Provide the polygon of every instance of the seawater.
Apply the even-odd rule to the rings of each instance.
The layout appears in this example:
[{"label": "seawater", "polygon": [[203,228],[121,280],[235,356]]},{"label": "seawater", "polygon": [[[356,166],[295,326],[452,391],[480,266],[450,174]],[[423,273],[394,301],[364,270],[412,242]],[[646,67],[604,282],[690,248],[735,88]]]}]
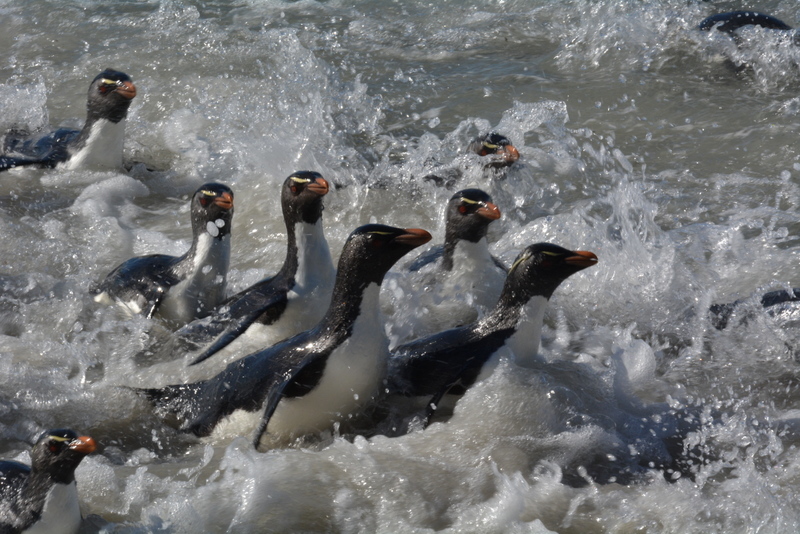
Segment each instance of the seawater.
[{"label": "seawater", "polygon": [[[0,2],[0,130],[82,124],[87,83],[106,66],[130,73],[139,90],[128,118],[124,173],[20,169],[0,176],[0,454],[25,461],[31,437],[44,429],[67,426],[97,438],[102,447],[76,471],[87,532],[726,532],[796,532],[800,526],[797,333],[763,313],[718,332],[704,313],[710,304],[741,299],[756,313],[761,293],[798,284],[800,157],[795,140],[800,120],[800,49],[770,31],[747,30],[738,47],[726,36],[696,31],[705,16],[735,9],[758,9],[800,26],[796,2],[568,0],[420,1],[183,1],[7,0]],[[246,431],[224,442],[197,441],[164,425],[125,386],[152,386],[193,377],[180,360],[149,368],[134,358],[161,326],[108,308],[88,312],[87,290],[121,261],[135,254],[184,252],[190,241],[188,197],[203,181],[223,181],[236,191],[230,291],[243,288],[280,268],[285,248],[278,189],[286,176],[301,169],[317,170],[336,186],[325,200],[325,231],[335,258],[351,229],[368,221],[427,229],[442,241],[444,205],[452,192],[420,179],[437,168],[456,165],[465,172],[456,187],[479,186],[492,194],[504,216],[490,227],[491,251],[509,263],[526,244],[543,241],[595,252],[601,261],[560,286],[549,305],[540,353],[547,365],[525,370],[507,360],[459,401],[451,418],[397,437],[332,434],[290,447],[257,454]],[[602,481],[589,476],[596,463],[625,464],[658,426],[650,414],[692,407],[703,422],[688,438],[705,459],[686,477],[646,468],[630,481],[609,471]],[[503,178],[482,173],[463,150],[472,137],[493,128],[510,137],[523,157]],[[398,343],[411,310],[400,264],[386,280],[387,333]]]}]

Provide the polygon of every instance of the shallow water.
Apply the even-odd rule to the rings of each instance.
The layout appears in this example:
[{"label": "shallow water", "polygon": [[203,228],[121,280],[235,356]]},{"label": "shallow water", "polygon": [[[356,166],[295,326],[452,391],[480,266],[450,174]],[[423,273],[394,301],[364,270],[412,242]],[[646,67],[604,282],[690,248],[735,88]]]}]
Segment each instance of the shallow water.
[{"label": "shallow water", "polygon": [[[336,1],[132,2],[1,1],[0,130],[82,124],[87,82],[106,66],[130,73],[139,90],[128,118],[124,173],[22,169],[0,175],[0,454],[25,459],[29,438],[45,428],[67,426],[97,438],[101,448],[76,471],[87,531],[126,532],[796,532],[800,523],[797,488],[800,477],[800,373],[795,330],[757,311],[762,292],[797,285],[800,155],[793,140],[800,122],[800,50],[770,31],[748,30],[739,49],[725,36],[696,32],[700,19],[721,11],[758,8],[796,27],[800,18],[795,2],[589,1],[396,2],[389,0]],[[285,246],[278,191],[285,177],[301,168],[318,171],[336,186],[325,199],[326,234],[335,258],[351,229],[369,221],[430,230],[436,243],[444,238],[444,205],[452,193],[420,178],[450,165],[464,171],[456,187],[478,186],[491,193],[504,216],[490,226],[491,251],[509,264],[524,246],[541,240],[597,253],[600,263],[562,283],[550,303],[540,350],[545,365],[526,370],[507,360],[459,401],[452,417],[398,437],[334,434],[264,453],[254,451],[248,430],[233,427],[228,440],[199,442],[164,425],[123,385],[152,386],[193,377],[180,360],[148,368],[134,357],[162,327],[155,322],[88,305],[87,289],[124,259],[149,252],[181,254],[191,242],[187,198],[202,182],[222,181],[237,193],[229,291],[243,288],[280,268]],[[687,439],[705,459],[681,477],[637,462],[664,457],[658,433],[684,410],[700,422]],[[486,173],[462,150],[474,135],[493,128],[510,137],[522,157],[505,175]],[[383,284],[388,333],[393,343],[426,326],[408,323],[416,297],[398,265]],[[711,303],[738,300],[757,313],[718,332],[704,312]]]}]

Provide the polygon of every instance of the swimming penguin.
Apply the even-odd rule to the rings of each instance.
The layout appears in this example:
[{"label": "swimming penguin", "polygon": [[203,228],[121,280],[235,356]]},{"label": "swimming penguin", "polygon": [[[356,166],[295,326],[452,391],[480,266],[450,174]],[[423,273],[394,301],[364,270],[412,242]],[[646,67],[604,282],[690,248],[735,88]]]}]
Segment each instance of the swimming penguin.
[{"label": "swimming penguin", "polygon": [[45,432],[31,449],[31,466],[10,460],[0,461],[0,533],[28,533],[73,534],[78,532],[82,520],[74,475],[75,470],[84,457],[96,450],[96,442],[90,437],[77,435],[73,430],[59,429]]},{"label": "swimming penguin", "polygon": [[[467,148],[468,153],[476,154],[481,157],[481,164],[484,169],[502,169],[510,166],[519,160],[520,155],[518,150],[507,137],[493,131],[478,136],[470,142]],[[432,173],[424,176],[423,180],[432,182],[436,185],[448,188],[452,188],[455,184],[464,174],[464,170],[456,166],[445,166]]]},{"label": "swimming penguin", "polygon": [[283,184],[281,192],[282,211],[287,231],[287,250],[283,266],[279,272],[228,298],[216,307],[208,316],[191,322],[174,333],[161,350],[162,355],[166,352],[192,352],[203,349],[192,363],[199,363],[225,347],[252,327],[268,326],[273,340],[278,341],[312,327],[322,318],[329,303],[335,277],[335,270],[324,234],[322,220],[323,198],[329,191],[329,184],[318,172],[300,171],[289,176]]},{"label": "swimming penguin", "polygon": [[495,307],[484,317],[473,323],[421,338],[399,346],[392,351],[389,363],[389,395],[427,398],[425,425],[429,422],[444,394],[461,394],[475,382],[487,376],[494,367],[502,349],[510,350],[517,364],[526,366],[535,360],[540,340],[543,318],[547,302],[557,287],[572,274],[596,264],[598,260],[596,254],[585,251],[571,251],[553,244],[541,243],[529,246],[521,252],[510,269],[501,295]]},{"label": "swimming penguin", "polygon": [[[800,319],[800,288],[794,288],[790,290],[778,290],[765,293],[760,300],[760,304],[764,311],[782,324],[797,323]],[[719,330],[724,330],[734,319],[747,319],[752,313],[752,309],[744,306],[745,300],[738,300],[731,303],[714,304],[709,307],[709,313],[712,325]]]},{"label": "swimming penguin", "polygon": [[508,138],[496,132],[489,132],[475,138],[468,147],[468,151],[472,152],[480,156],[485,158],[484,167],[500,168],[510,166],[518,160],[520,155],[518,151]]},{"label": "swimming penguin", "polygon": [[399,284],[425,288],[424,292],[409,290],[402,293],[410,297],[395,302],[395,308],[409,308],[408,313],[404,310],[402,316],[392,323],[392,328],[399,330],[403,324],[408,324],[418,336],[473,322],[482,313],[494,306],[501,292],[507,273],[507,267],[490,253],[487,240],[487,234],[490,223],[501,218],[501,213],[489,194],[479,189],[470,188],[459,191],[451,197],[447,205],[444,244],[435,246],[423,253],[409,265],[409,270],[420,275],[398,280]]},{"label": "swimming penguin", "polygon": [[380,285],[387,271],[406,253],[430,240],[431,236],[426,230],[397,228],[376,224],[370,224],[358,228],[350,234],[341,252],[332,299],[324,317],[314,328],[229,364],[222,372],[209,380],[142,391],[155,405],[157,413],[162,415],[177,414],[181,430],[201,436],[210,435],[224,420],[241,419],[236,413],[248,412],[256,420],[255,447],[268,447],[277,440],[289,440],[308,434],[333,428],[334,424],[356,414],[369,404],[380,388],[384,379],[388,346],[378,300]]},{"label": "swimming penguin", "polygon": [[125,122],[128,110],[136,93],[136,88],[128,74],[107,68],[95,77],[88,90],[87,117],[82,130],[63,128],[41,135],[18,137],[16,132],[11,132],[5,136],[3,153],[0,157],[0,171],[21,166],[34,166],[50,168],[63,164],[67,168],[118,169],[122,167],[122,157]]},{"label": "swimming penguin", "polygon": [[191,199],[191,217],[193,237],[191,246],[185,254],[178,257],[161,254],[155,254],[131,258],[114,269],[93,291],[95,301],[106,304],[118,302],[135,314],[142,314],[149,318],[157,315],[173,325],[183,325],[198,317],[205,316],[224,299],[230,255],[230,240],[233,211],[233,193],[228,186],[217,183],[208,183],[200,186]]},{"label": "swimming penguin", "polygon": [[714,28],[719,31],[735,36],[735,31],[745,26],[752,25],[762,27],[766,29],[785,30],[792,30],[793,28],[782,21],[769,15],[751,11],[734,11],[710,16],[705,19],[699,24],[698,29],[702,31],[709,31]]}]

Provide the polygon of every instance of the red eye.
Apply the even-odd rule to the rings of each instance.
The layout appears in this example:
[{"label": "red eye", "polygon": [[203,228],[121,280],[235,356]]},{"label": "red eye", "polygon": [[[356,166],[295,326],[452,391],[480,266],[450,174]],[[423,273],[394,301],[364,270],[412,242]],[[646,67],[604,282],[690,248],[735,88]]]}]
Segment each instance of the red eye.
[{"label": "red eye", "polygon": [[51,443],[50,442],[49,447],[50,452],[54,453],[58,452],[59,448],[59,446],[55,443]]},{"label": "red eye", "polygon": [[211,201],[209,197],[205,196],[201,196],[199,200],[200,204],[204,207],[208,206],[208,205],[210,202]]},{"label": "red eye", "polygon": [[292,193],[297,194],[298,190],[297,186],[292,185],[290,189]]},{"label": "red eye", "polygon": [[464,214],[468,213],[466,212],[468,211],[466,206],[462,205],[458,208],[459,213]]}]

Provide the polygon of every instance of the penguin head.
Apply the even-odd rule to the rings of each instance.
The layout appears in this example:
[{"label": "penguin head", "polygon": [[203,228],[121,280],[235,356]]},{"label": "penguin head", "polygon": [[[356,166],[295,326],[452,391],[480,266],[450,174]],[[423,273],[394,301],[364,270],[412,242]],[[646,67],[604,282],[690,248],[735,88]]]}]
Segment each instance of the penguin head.
[{"label": "penguin head", "polygon": [[557,287],[572,274],[596,264],[598,259],[594,253],[586,251],[572,251],[556,245],[547,243],[537,243],[529,246],[519,254],[508,273],[501,299],[508,299],[524,302],[535,296],[542,296],[549,299]]},{"label": "penguin head", "polygon": [[323,209],[322,199],[329,192],[329,184],[319,173],[311,171],[298,171],[289,176],[284,182],[281,194],[282,211],[288,226],[301,222],[315,224],[321,217]]},{"label": "penguin head", "polygon": [[31,449],[32,470],[48,473],[55,482],[68,484],[74,480],[74,471],[85,456],[95,451],[96,447],[95,440],[87,436],[81,436],[69,429],[55,429],[44,432]]},{"label": "penguin head", "polygon": [[365,286],[369,283],[381,284],[385,275],[394,264],[407,253],[417,247],[431,240],[431,234],[425,230],[412,228],[405,229],[379,224],[368,224],[355,229],[348,238],[343,248],[339,261],[337,279],[342,277],[346,279],[363,281]]},{"label": "penguin head", "polygon": [[501,217],[501,213],[488,194],[482,190],[473,188],[459,191],[450,199],[447,209],[446,224],[446,242],[454,242],[460,240],[466,240],[472,242],[477,242],[486,236],[489,224]]},{"label": "penguin head", "polygon": [[90,119],[106,119],[116,124],[126,117],[127,112],[133,99],[136,95],[136,88],[128,74],[111,69],[106,69],[95,77],[89,88],[87,106],[88,114]]},{"label": "penguin head", "polygon": [[201,232],[207,232],[213,237],[220,239],[231,233],[231,223],[234,210],[233,203],[233,192],[227,185],[212,182],[201,185],[194,194],[191,201],[192,225],[196,236]]},{"label": "penguin head", "polygon": [[468,147],[469,151],[488,159],[486,166],[497,168],[508,167],[518,160],[520,156],[518,151],[508,138],[495,132],[490,132],[474,139]]}]

